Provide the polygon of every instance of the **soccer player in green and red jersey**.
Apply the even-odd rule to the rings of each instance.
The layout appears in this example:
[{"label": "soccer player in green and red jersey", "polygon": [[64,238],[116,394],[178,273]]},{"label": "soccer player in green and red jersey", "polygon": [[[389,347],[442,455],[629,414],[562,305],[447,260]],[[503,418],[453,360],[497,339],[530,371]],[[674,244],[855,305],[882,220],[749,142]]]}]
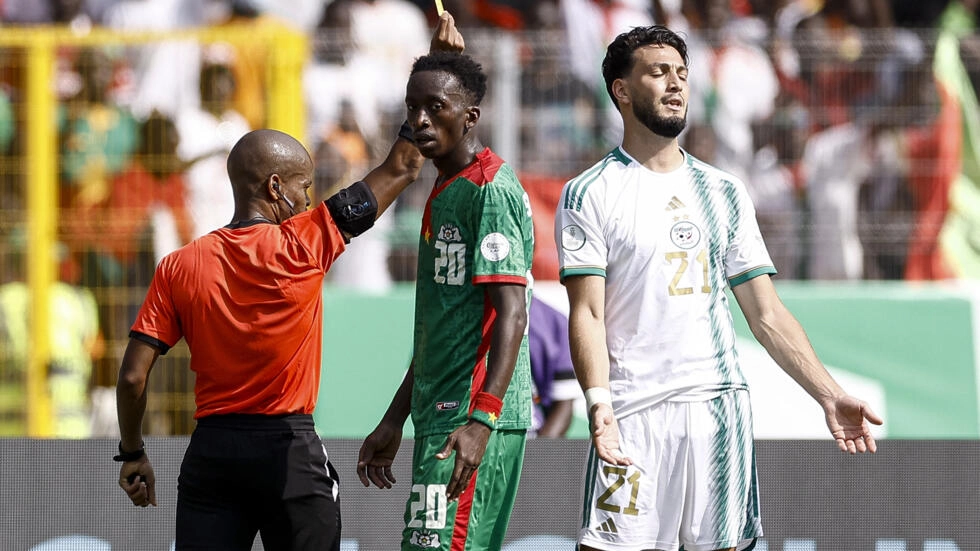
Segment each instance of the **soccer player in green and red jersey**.
[{"label": "soccer player in green and red jersey", "polygon": [[527,343],[527,308],[530,300],[533,233],[529,199],[511,167],[478,140],[475,129],[481,115],[479,106],[486,89],[486,77],[479,65],[466,55],[436,52],[415,61],[405,96],[409,122],[419,151],[440,170],[424,211],[419,249],[413,361],[385,416],[362,445],[357,470],[363,484],[387,488],[395,482],[390,469],[400,443],[404,423],[410,412],[415,430],[412,490],[406,508],[402,549],[493,550],[501,548],[514,501],[523,461],[526,433],[531,421],[531,383]]}]

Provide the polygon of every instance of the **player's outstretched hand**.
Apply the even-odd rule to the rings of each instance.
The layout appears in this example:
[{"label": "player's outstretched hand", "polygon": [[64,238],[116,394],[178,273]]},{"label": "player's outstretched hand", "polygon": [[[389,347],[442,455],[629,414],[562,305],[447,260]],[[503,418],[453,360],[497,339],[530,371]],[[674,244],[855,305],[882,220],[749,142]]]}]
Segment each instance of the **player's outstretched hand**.
[{"label": "player's outstretched hand", "polygon": [[436,29],[430,43],[430,52],[443,51],[448,51],[460,53],[464,51],[465,45],[464,39],[455,25],[454,19],[448,11],[444,11],[440,16]]},{"label": "player's outstretched hand", "polygon": [[471,421],[453,431],[449,436],[443,449],[436,454],[436,458],[442,460],[448,459],[454,450],[456,451],[454,469],[446,490],[448,501],[456,501],[466,489],[473,475],[477,470],[482,461],[491,432],[489,427],[479,422]]},{"label": "player's outstretched hand", "polygon": [[402,430],[382,423],[367,437],[360,448],[357,466],[357,473],[360,480],[365,487],[369,487],[371,483],[380,488],[389,490],[396,481],[391,469],[402,438]]},{"label": "player's outstretched hand", "polygon": [[153,467],[145,455],[139,459],[123,463],[120,469],[119,485],[125,492],[135,506],[144,507],[150,505],[157,506],[155,491],[155,477]]},{"label": "player's outstretched hand", "polygon": [[614,415],[612,407],[603,403],[598,403],[593,406],[591,414],[592,441],[598,455],[603,461],[615,465],[627,466],[632,464],[632,460],[623,454],[620,448],[620,435],[617,422]]},{"label": "player's outstretched hand", "polygon": [[841,450],[852,454],[868,452],[876,453],[876,443],[871,433],[869,423],[879,425],[883,424],[883,419],[873,412],[865,402],[848,395],[844,395],[831,401],[824,405],[826,420],[828,427]]}]

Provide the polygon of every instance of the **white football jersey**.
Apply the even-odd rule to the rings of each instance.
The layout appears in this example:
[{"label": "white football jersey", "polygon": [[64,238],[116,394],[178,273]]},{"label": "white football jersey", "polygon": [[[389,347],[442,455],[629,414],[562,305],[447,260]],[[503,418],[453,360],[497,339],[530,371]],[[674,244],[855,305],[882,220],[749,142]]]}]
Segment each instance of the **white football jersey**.
[{"label": "white football jersey", "polygon": [[597,275],[605,277],[605,321],[614,409],[619,417],[663,401],[705,400],[731,389],[748,388],[735,353],[735,337],[726,290],[759,275],[776,273],[755,219],[755,211],[743,183],[734,176],[702,162],[684,152],[685,162],[671,173],[655,173],[634,160],[620,147],[607,154],[600,162],[565,184],[557,210],[555,225],[561,279],[578,275]]}]

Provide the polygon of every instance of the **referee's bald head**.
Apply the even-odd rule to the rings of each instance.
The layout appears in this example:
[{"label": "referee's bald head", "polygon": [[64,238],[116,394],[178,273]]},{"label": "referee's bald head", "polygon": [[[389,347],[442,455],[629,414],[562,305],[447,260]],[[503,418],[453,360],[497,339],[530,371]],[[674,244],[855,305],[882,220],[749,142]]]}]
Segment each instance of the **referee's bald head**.
[{"label": "referee's bald head", "polygon": [[288,134],[273,129],[260,129],[245,134],[233,147],[227,159],[227,167],[229,178],[236,193],[254,188],[274,174],[285,176],[301,171],[313,161],[303,144]]}]

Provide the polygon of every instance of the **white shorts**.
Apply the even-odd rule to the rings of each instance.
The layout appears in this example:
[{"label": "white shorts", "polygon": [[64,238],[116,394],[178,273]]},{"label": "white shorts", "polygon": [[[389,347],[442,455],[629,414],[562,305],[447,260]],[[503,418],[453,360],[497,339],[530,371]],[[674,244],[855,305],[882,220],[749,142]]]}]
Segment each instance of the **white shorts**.
[{"label": "white shorts", "polygon": [[611,551],[638,551],[655,549],[665,551],[709,551],[733,547],[748,551],[762,534],[759,506],[749,394],[745,389],[725,393],[713,399],[696,402],[665,402],[619,419],[622,452],[632,459],[634,464],[628,467],[612,466],[598,458],[592,445],[586,467],[584,504],[579,542],[593,548]]}]

